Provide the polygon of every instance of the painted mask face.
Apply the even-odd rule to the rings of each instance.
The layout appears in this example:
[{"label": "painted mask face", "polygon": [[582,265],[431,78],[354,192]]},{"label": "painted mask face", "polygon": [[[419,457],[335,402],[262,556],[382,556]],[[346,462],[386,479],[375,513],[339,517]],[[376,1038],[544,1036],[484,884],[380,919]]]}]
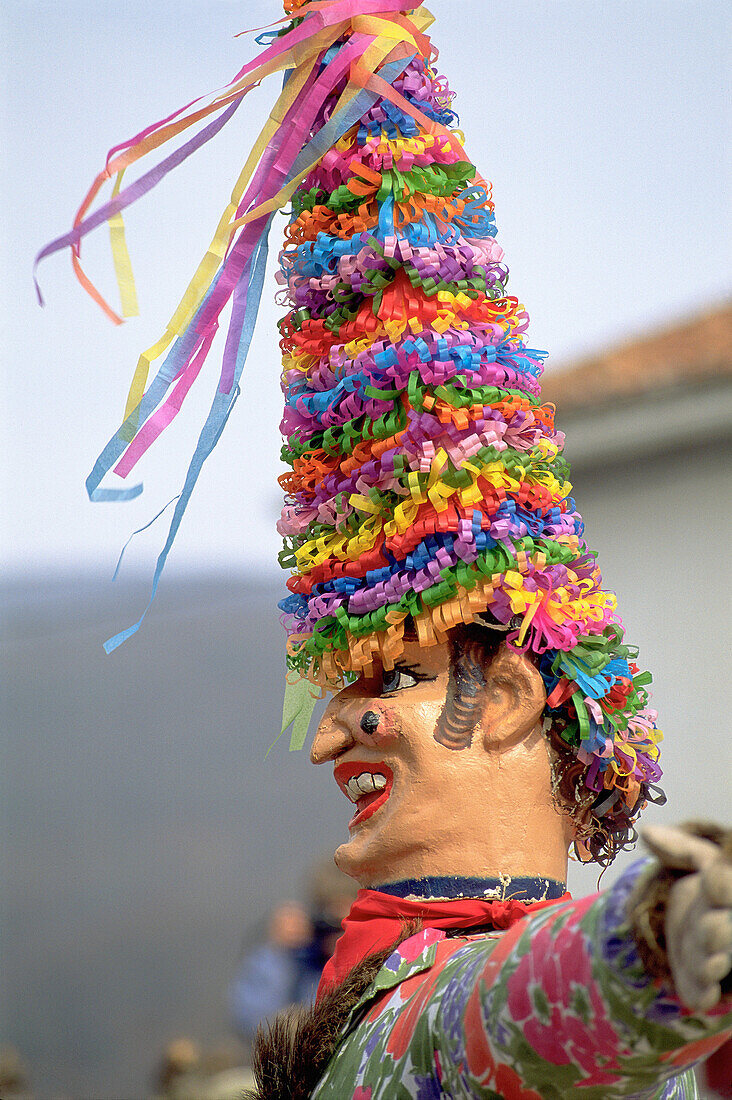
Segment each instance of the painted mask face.
[{"label": "painted mask face", "polygon": [[[364,884],[411,876],[416,858],[435,828],[435,816],[444,812],[445,800],[451,800],[451,769],[446,767],[452,752],[436,742],[433,735],[445,705],[449,675],[449,657],[447,644],[422,649],[416,642],[408,642],[395,670],[385,672],[375,663],[373,672],[337,694],[331,701],[313,742],[311,757],[314,763],[334,762],[334,778],[355,809],[349,825],[350,840],[335,853],[338,866]],[[402,868],[409,862],[409,872],[391,871],[391,866]]]},{"label": "painted mask face", "polygon": [[350,839],[336,850],[336,864],[366,888],[429,875],[481,875],[537,873],[560,879],[566,874],[567,826],[552,797],[549,750],[541,730],[540,718],[546,697],[540,675],[523,656],[503,647],[492,661],[477,647],[465,646],[451,669],[448,643],[423,648],[407,640],[396,669],[384,672],[375,662],[373,672],[337,694],[330,703],[313,742],[311,758],[314,763],[333,762],[335,780],[355,810],[349,825]]},{"label": "painted mask face", "polygon": [[434,873],[457,874],[474,873],[486,840],[484,814],[476,812],[490,789],[491,754],[486,752],[485,707],[490,708],[494,692],[487,691],[480,662],[469,654],[460,663],[460,676],[450,675],[450,656],[448,643],[425,648],[408,641],[395,670],[385,672],[375,664],[373,674],[361,678],[333,698],[316,735],[311,754],[314,763],[334,762],[334,779],[355,808],[349,826],[350,840],[336,851],[337,865],[364,885],[377,885]]}]

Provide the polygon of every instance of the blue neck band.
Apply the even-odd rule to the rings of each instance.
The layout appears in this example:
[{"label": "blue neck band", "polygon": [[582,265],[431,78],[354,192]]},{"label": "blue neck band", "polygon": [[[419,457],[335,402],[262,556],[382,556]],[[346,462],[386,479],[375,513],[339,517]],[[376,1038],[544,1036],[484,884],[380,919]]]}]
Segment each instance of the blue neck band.
[{"label": "blue neck band", "polygon": [[566,884],[556,880],[539,876],[516,876],[505,875],[498,877],[474,877],[430,876],[381,885],[375,888],[380,892],[403,898],[436,899],[480,899],[502,901],[510,899],[526,903],[559,899],[566,891]]}]

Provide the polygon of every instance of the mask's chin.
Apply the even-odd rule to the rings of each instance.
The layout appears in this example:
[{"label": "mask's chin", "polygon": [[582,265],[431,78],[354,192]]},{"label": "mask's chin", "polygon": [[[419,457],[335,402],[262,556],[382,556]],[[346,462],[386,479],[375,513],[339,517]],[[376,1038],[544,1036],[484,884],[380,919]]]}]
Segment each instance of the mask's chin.
[{"label": "mask's chin", "polygon": [[389,812],[396,808],[387,805],[377,812],[372,821],[367,821],[352,833],[347,841],[337,848],[334,855],[335,863],[341,871],[356,880],[362,888],[368,889],[411,876],[411,867],[422,867],[425,856],[423,839],[415,840],[415,828],[405,828],[399,813],[395,817]]},{"label": "mask's chin", "polygon": [[363,886],[365,885],[363,880],[364,876],[370,879],[368,872],[363,864],[363,860],[358,858],[358,853],[353,851],[356,838],[352,838],[338,847],[334,854],[334,860],[337,867],[345,874],[353,878]]},{"label": "mask's chin", "polygon": [[351,834],[348,840],[337,848],[334,856],[336,864],[341,871],[356,880],[364,888],[369,888],[384,881],[385,868],[390,862],[389,829],[384,836],[384,829],[367,821]]},{"label": "mask's chin", "polygon": [[380,832],[367,820],[352,832],[347,840],[336,849],[335,856],[335,863],[342,872],[355,879],[364,886],[365,878],[372,882],[374,874],[378,874],[378,869],[383,857],[383,852],[378,837],[372,834]]}]

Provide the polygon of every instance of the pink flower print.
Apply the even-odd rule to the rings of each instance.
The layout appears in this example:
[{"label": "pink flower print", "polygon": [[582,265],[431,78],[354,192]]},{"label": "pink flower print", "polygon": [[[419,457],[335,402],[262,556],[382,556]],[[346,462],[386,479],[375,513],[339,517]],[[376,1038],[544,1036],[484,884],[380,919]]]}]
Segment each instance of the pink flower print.
[{"label": "pink flower print", "polygon": [[522,959],[508,982],[508,1008],[514,1021],[522,1024],[525,1037],[537,1054],[547,1062],[557,1065],[576,1064],[583,1071],[582,1086],[608,1084],[618,1079],[613,1075],[621,1042],[607,1018],[604,1005],[592,977],[591,964],[583,932],[575,925],[564,928],[553,937],[550,926],[544,926],[533,937],[530,950]]},{"label": "pink flower print", "polygon": [[445,932],[432,928],[426,928],[399,944],[398,951],[399,956],[404,960],[410,963],[414,962],[424,950],[432,944],[441,940],[445,939]]},{"label": "pink flower print", "polygon": [[353,1094],[352,1100],[371,1100],[372,1094],[372,1088],[369,1086],[357,1086]]}]

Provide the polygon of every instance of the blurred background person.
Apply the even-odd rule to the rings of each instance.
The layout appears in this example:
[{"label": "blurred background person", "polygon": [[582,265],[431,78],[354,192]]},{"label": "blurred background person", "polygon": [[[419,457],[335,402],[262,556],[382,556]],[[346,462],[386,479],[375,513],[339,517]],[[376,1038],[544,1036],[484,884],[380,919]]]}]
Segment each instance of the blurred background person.
[{"label": "blurred background person", "polygon": [[240,1100],[243,1090],[253,1086],[254,1080],[250,1070],[242,1064],[242,1050],[240,1045],[233,1041],[223,1041],[203,1051],[193,1039],[181,1037],[170,1042],[165,1049],[154,1077],[153,1087],[157,1100]]},{"label": "blurred background person", "polygon": [[357,884],[338,870],[329,855],[320,861],[307,873],[306,904],[288,900],[276,906],[269,917],[266,938],[245,953],[230,990],[230,1000],[232,1017],[237,1033],[248,1042],[252,1040],[260,1023],[289,1006],[310,1004],[314,999],[323,966],[332,954],[341,931],[341,922],[348,912],[357,890]]},{"label": "blurred background person", "polygon": [[30,1086],[27,1069],[19,1051],[12,1045],[8,1044],[0,1047],[0,1096],[5,1100],[33,1100],[33,1096]]},{"label": "blurred background person", "polygon": [[190,1082],[191,1076],[195,1074],[200,1064],[200,1050],[197,1043],[185,1036],[171,1041],[164,1050],[158,1067],[154,1075],[154,1086],[156,1095],[167,1098],[176,1096],[180,1087]]}]

